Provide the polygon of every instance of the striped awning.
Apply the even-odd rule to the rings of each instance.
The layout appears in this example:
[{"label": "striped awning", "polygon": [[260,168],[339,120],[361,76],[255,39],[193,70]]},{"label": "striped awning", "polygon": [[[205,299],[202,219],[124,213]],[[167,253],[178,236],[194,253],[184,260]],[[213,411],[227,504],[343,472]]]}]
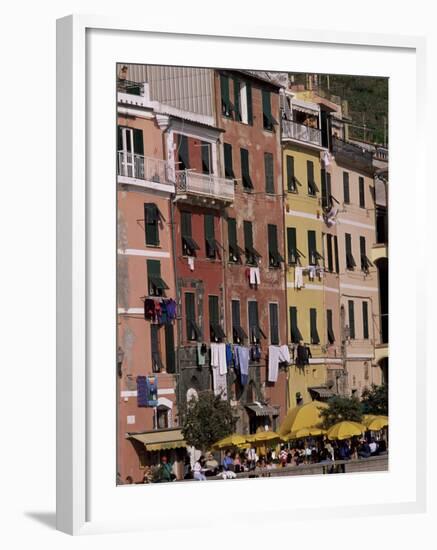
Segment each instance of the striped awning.
[{"label": "striped awning", "polygon": [[128,437],[144,444],[147,451],[154,451],[170,449],[182,448],[186,447],[186,443],[180,429],[175,429],[173,430],[166,430],[132,434],[128,434]]},{"label": "striped awning", "polygon": [[257,416],[274,416],[279,415],[279,406],[275,406],[256,404],[250,404],[245,406],[247,408],[253,412]]},{"label": "striped awning", "polygon": [[291,101],[291,109],[299,111],[308,114],[316,116],[320,113],[320,107],[318,104],[310,102],[300,100],[294,97]]},{"label": "striped awning", "polygon": [[320,398],[329,398],[333,396],[334,396],[334,392],[325,386],[319,386],[315,387],[309,387],[308,389],[312,392],[313,392],[317,393]]}]

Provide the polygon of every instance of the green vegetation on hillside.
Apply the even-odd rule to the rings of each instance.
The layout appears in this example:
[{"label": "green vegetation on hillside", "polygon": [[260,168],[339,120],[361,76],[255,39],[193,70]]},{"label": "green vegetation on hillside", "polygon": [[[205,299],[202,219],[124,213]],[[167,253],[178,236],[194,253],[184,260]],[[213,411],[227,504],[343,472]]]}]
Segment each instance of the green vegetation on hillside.
[{"label": "green vegetation on hillside", "polygon": [[[349,117],[353,120],[350,129],[350,136],[370,141],[384,145],[384,141],[388,142],[388,78],[379,77],[336,75],[318,75],[318,88],[323,92],[339,97],[343,100],[347,100],[349,107]],[[307,84],[307,75],[302,73],[296,74],[292,72],[296,83]]]}]

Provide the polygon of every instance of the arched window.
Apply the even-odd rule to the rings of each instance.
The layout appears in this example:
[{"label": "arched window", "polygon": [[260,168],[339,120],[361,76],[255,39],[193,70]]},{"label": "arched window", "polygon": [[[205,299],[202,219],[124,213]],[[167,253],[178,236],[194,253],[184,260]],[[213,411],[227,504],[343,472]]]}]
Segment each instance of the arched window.
[{"label": "arched window", "polygon": [[160,429],[166,429],[170,427],[171,427],[171,409],[163,405],[159,405],[157,408],[157,428]]}]

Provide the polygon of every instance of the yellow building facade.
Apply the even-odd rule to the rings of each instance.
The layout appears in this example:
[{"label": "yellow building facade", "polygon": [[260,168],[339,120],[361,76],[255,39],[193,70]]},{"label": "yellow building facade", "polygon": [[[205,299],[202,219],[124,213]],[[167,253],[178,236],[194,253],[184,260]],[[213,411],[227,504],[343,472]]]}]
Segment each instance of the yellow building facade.
[{"label": "yellow building facade", "polygon": [[310,349],[311,353],[308,364],[298,366],[294,364],[289,368],[288,390],[290,407],[309,402],[318,397],[317,390],[326,387],[326,369],[325,360],[326,328],[323,284],[323,272],[318,268],[323,268],[323,249],[322,234],[323,222],[321,204],[321,176],[320,147],[315,147],[283,137],[283,175],[285,198],[285,230],[286,234],[288,341],[296,345],[302,343]]}]

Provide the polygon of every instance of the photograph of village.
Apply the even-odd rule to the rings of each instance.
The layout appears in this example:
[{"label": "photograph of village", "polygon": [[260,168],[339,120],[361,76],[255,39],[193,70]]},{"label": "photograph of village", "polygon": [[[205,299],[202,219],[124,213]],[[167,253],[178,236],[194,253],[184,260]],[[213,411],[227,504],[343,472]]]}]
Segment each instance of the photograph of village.
[{"label": "photograph of village", "polygon": [[117,485],[245,479],[281,476],[343,474],[389,470],[388,185],[388,78],[362,76],[164,66],[118,63],[114,81],[117,142],[117,346],[116,355],[117,405],[117,470],[114,474]]}]

